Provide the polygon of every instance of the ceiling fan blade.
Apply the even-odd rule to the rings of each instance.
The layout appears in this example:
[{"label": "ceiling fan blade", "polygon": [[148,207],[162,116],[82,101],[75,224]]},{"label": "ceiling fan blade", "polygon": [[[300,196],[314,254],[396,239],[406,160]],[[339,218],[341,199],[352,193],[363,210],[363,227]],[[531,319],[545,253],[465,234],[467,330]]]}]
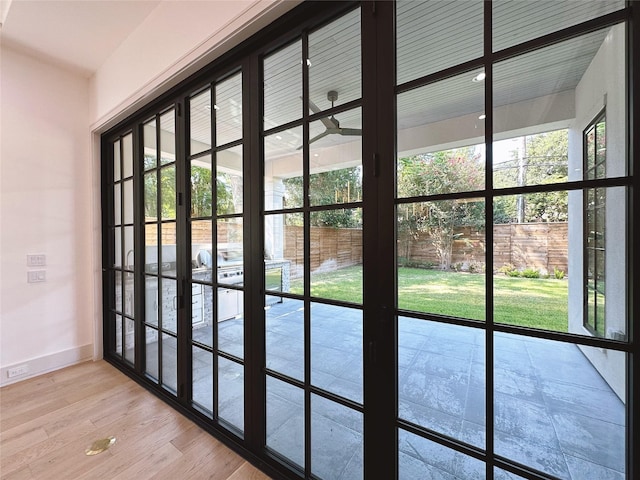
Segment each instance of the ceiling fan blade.
[{"label": "ceiling fan blade", "polygon": [[310,98],[308,101],[310,110],[314,113],[317,113],[321,111],[321,110]]},{"label": "ceiling fan blade", "polygon": [[[332,119],[328,117],[325,117],[320,119],[320,120],[327,129],[333,129],[338,128],[338,125]],[[314,114],[318,113],[322,110],[310,99],[308,100],[309,108]]]},{"label": "ceiling fan blade", "polygon": [[361,136],[362,135],[362,131],[361,129],[347,128],[339,128],[337,133],[341,134],[342,135],[357,136]]},{"label": "ceiling fan blade", "polygon": [[[309,144],[310,144],[330,134],[331,133],[337,133],[336,129],[326,129],[325,131],[317,135],[309,140]],[[296,150],[300,150],[304,147],[302,145],[298,147],[297,146]],[[333,130],[335,131],[330,131]]]},{"label": "ceiling fan blade", "polygon": [[310,144],[330,134],[331,133],[329,129],[328,129],[323,132],[317,135],[309,140],[309,144]]}]

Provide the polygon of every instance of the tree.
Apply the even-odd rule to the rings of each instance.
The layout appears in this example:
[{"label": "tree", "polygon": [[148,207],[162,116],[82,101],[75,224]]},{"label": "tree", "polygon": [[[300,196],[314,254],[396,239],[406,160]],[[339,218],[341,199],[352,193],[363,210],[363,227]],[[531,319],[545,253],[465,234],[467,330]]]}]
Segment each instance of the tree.
[{"label": "tree", "polygon": [[[474,147],[466,147],[457,149],[413,156],[399,159],[397,175],[397,194],[398,198],[417,196],[465,192],[484,189],[484,166]],[[484,227],[484,206],[482,202],[464,199],[453,199],[407,204],[398,207],[398,237],[404,245],[406,258],[410,257],[410,244],[417,239],[421,233],[427,233],[440,261],[440,269],[450,269],[453,242],[456,238],[455,229],[462,226]]]},{"label": "tree", "polygon": [[[356,202],[362,200],[362,176],[361,167],[358,166],[312,174],[309,178],[309,196],[311,205],[329,205]],[[362,221],[361,209],[332,209],[315,212],[311,214],[311,225],[339,228],[356,228],[360,226]],[[294,177],[283,180],[286,192],[285,197],[285,206],[303,206],[303,177]],[[302,225],[302,216],[290,213],[287,217],[287,225]]]},{"label": "tree", "polygon": [[[568,130],[564,129],[522,137],[522,148],[512,151],[512,159],[494,166],[494,186],[498,188],[566,182],[568,178]],[[546,222],[566,221],[568,217],[568,198],[566,190],[553,192],[540,192],[526,195],[496,197],[494,204],[494,222],[499,223]]]}]

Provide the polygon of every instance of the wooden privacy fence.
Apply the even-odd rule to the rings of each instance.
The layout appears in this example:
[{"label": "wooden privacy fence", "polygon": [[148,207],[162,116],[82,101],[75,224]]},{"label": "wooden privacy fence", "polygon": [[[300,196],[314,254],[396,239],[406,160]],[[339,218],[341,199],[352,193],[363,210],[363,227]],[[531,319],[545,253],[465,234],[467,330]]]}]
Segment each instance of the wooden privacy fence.
[{"label": "wooden privacy fence", "polygon": [[[533,268],[553,274],[555,268],[568,273],[568,224],[564,222],[548,223],[500,224],[493,227],[494,269],[498,269],[506,264],[512,264],[518,269]],[[321,227],[310,227],[310,271],[329,271],[362,263],[362,230],[356,229]],[[453,244],[451,265],[465,269],[481,266],[485,264],[485,234],[467,226],[455,229],[456,239]],[[398,238],[398,254],[410,264],[439,266],[440,260],[429,237],[426,233],[414,238]],[[304,232],[301,226],[284,226],[284,258],[291,262],[292,278],[304,270]],[[220,243],[242,242],[242,226],[221,222],[218,226],[217,238]],[[211,244],[211,222],[192,222],[192,243]],[[162,239],[164,244],[175,244],[175,223],[162,224]],[[146,245],[157,244],[158,231],[156,224],[147,224],[145,229]]]},{"label": "wooden privacy fence", "polygon": [[[555,268],[568,273],[568,224],[564,222],[548,223],[500,224],[493,227],[494,270],[511,263],[518,269],[532,268],[553,274]],[[464,269],[485,264],[485,234],[466,226],[455,229],[456,239],[453,244],[451,266],[460,266]],[[398,242],[398,255],[407,259],[408,263],[439,266],[440,261],[432,242],[427,234],[420,234],[416,239],[399,238]]]}]

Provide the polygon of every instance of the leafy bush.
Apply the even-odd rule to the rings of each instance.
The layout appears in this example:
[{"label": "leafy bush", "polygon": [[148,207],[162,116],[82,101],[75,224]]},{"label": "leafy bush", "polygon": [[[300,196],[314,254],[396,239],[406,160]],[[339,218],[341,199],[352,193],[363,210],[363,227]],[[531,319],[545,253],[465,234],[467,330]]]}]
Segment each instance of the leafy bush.
[{"label": "leafy bush", "polygon": [[[503,273],[508,276],[519,276],[519,272],[513,264],[505,264],[497,270],[499,271],[497,272]],[[513,275],[514,271],[517,274]]]},{"label": "leafy bush", "polygon": [[525,278],[540,278],[540,272],[536,269],[530,268],[526,268],[521,272],[521,276]]},{"label": "leafy bush", "polygon": [[554,277],[559,280],[563,279],[565,277],[565,273],[564,271],[559,269],[556,267],[554,267]]}]

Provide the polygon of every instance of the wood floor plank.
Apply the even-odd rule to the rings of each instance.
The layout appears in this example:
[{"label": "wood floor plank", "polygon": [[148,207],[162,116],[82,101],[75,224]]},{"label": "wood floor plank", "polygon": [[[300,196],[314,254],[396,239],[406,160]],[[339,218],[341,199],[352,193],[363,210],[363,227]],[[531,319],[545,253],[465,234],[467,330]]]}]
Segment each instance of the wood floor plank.
[{"label": "wood floor plank", "polygon": [[231,475],[227,480],[269,480],[269,477],[261,471],[252,465],[246,462]]},{"label": "wood floor plank", "polygon": [[[105,362],[88,362],[11,385],[0,389],[0,480],[103,479],[182,479],[263,480],[269,478],[234,452],[182,415]],[[93,441],[112,435],[116,437],[116,443],[109,450],[94,456],[85,456],[85,450]]]}]

